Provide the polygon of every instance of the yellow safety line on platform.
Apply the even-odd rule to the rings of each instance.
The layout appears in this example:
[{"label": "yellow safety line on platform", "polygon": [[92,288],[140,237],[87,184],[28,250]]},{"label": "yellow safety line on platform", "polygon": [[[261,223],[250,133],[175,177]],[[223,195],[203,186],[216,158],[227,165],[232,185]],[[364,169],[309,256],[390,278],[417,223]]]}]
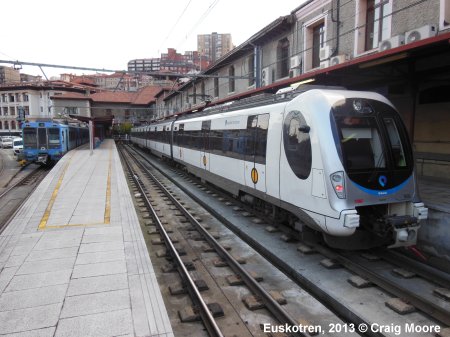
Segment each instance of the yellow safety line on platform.
[{"label": "yellow safety line on platform", "polygon": [[49,202],[42,218],[39,225],[38,229],[41,230],[45,229],[53,206],[60,188],[62,181],[67,170],[72,159],[72,157],[71,157],[64,168],[62,173],[53,192]]},{"label": "yellow safety line on platform", "polygon": [[106,196],[106,200],[104,218],[104,223],[106,224],[110,224],[110,216],[111,210],[110,206],[111,196],[111,181],[112,161],[112,150],[110,147],[109,160],[109,164],[107,182]]},{"label": "yellow safety line on platform", "polygon": [[109,164],[107,181],[106,196],[104,217],[104,221],[95,223],[83,224],[75,224],[53,225],[46,225],[52,208],[58,193],[58,192],[66,171],[69,165],[72,157],[66,165],[62,174],[58,181],[57,185],[54,190],[51,198],[38,228],[41,230],[48,228],[54,229],[68,227],[85,227],[89,226],[106,225],[110,224],[110,215],[111,211],[110,207],[111,195],[111,183],[112,161],[112,148],[110,148],[109,159]]}]

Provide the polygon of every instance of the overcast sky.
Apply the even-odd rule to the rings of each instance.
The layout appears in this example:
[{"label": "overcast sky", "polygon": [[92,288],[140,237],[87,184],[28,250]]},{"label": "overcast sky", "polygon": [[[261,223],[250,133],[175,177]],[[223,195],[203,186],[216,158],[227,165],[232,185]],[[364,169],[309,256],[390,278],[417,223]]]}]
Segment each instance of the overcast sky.
[{"label": "overcast sky", "polygon": [[[169,48],[176,48],[178,52],[197,50],[196,38],[198,34],[209,34],[213,32],[232,34],[233,44],[237,46],[277,18],[288,14],[306,0],[167,0],[163,1],[139,0],[114,1],[98,0],[23,0],[18,2],[14,1],[2,1],[0,27],[0,60],[17,60],[29,62],[95,68],[126,70],[128,61],[132,59],[158,57]],[[44,68],[46,75],[51,76],[74,71],[51,68]],[[42,74],[38,67],[24,67],[22,72],[35,75]]]}]

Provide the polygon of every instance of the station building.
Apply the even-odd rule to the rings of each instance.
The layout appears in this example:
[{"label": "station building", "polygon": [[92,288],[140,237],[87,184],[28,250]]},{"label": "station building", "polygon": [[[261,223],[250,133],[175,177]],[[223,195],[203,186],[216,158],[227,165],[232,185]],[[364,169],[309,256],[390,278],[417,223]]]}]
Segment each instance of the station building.
[{"label": "station building", "polygon": [[444,179],[450,175],[450,136],[447,131],[450,125],[450,25],[450,0],[428,0],[412,2],[405,0],[355,0],[351,1],[329,0],[311,0],[293,10],[290,14],[278,18],[252,36],[197,76],[169,93],[158,108],[166,117],[198,110],[204,107],[248,96],[272,93],[295,82],[310,82],[314,84],[343,86],[349,89],[377,91],[391,100],[402,115],[413,143],[420,175]]}]

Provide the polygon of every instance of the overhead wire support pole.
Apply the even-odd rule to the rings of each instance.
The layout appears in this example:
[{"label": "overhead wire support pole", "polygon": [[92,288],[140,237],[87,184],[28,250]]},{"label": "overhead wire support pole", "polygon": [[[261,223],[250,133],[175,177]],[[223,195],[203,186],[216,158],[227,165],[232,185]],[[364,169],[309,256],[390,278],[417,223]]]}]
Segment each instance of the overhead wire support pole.
[{"label": "overhead wire support pole", "polygon": [[45,73],[41,66],[39,66],[40,69],[44,76],[47,81],[48,81],[48,78]]},{"label": "overhead wire support pole", "polygon": [[85,70],[103,72],[123,72],[123,70],[115,70],[100,68],[92,68],[84,67],[70,66],[51,64],[38,63],[28,62],[23,62],[18,60],[14,61],[6,60],[0,60],[0,63],[15,64],[43,67],[58,68],[68,69],[79,70]]},{"label": "overhead wire support pole", "polygon": [[145,74],[151,76],[170,76],[184,78],[198,77],[201,78],[225,78],[244,79],[248,79],[248,76],[233,76],[217,75],[195,74],[170,73],[150,72],[141,72],[121,70],[116,70],[101,68],[95,68],[72,66],[59,65],[51,64],[37,63],[29,62],[25,62],[17,60],[16,61],[6,60],[0,60],[0,64],[5,63],[9,64],[22,65],[42,67],[61,68],[66,69],[79,70],[94,71],[98,72],[129,73],[138,73]]}]

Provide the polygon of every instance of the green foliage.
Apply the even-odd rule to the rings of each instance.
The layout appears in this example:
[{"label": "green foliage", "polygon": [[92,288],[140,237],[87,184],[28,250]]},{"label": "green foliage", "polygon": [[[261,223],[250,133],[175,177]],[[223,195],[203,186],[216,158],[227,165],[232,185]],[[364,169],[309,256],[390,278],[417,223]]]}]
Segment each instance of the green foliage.
[{"label": "green foliage", "polygon": [[114,125],[114,132],[120,134],[130,134],[131,130],[132,126],[133,127],[132,123],[126,122],[125,123],[117,124]]}]

